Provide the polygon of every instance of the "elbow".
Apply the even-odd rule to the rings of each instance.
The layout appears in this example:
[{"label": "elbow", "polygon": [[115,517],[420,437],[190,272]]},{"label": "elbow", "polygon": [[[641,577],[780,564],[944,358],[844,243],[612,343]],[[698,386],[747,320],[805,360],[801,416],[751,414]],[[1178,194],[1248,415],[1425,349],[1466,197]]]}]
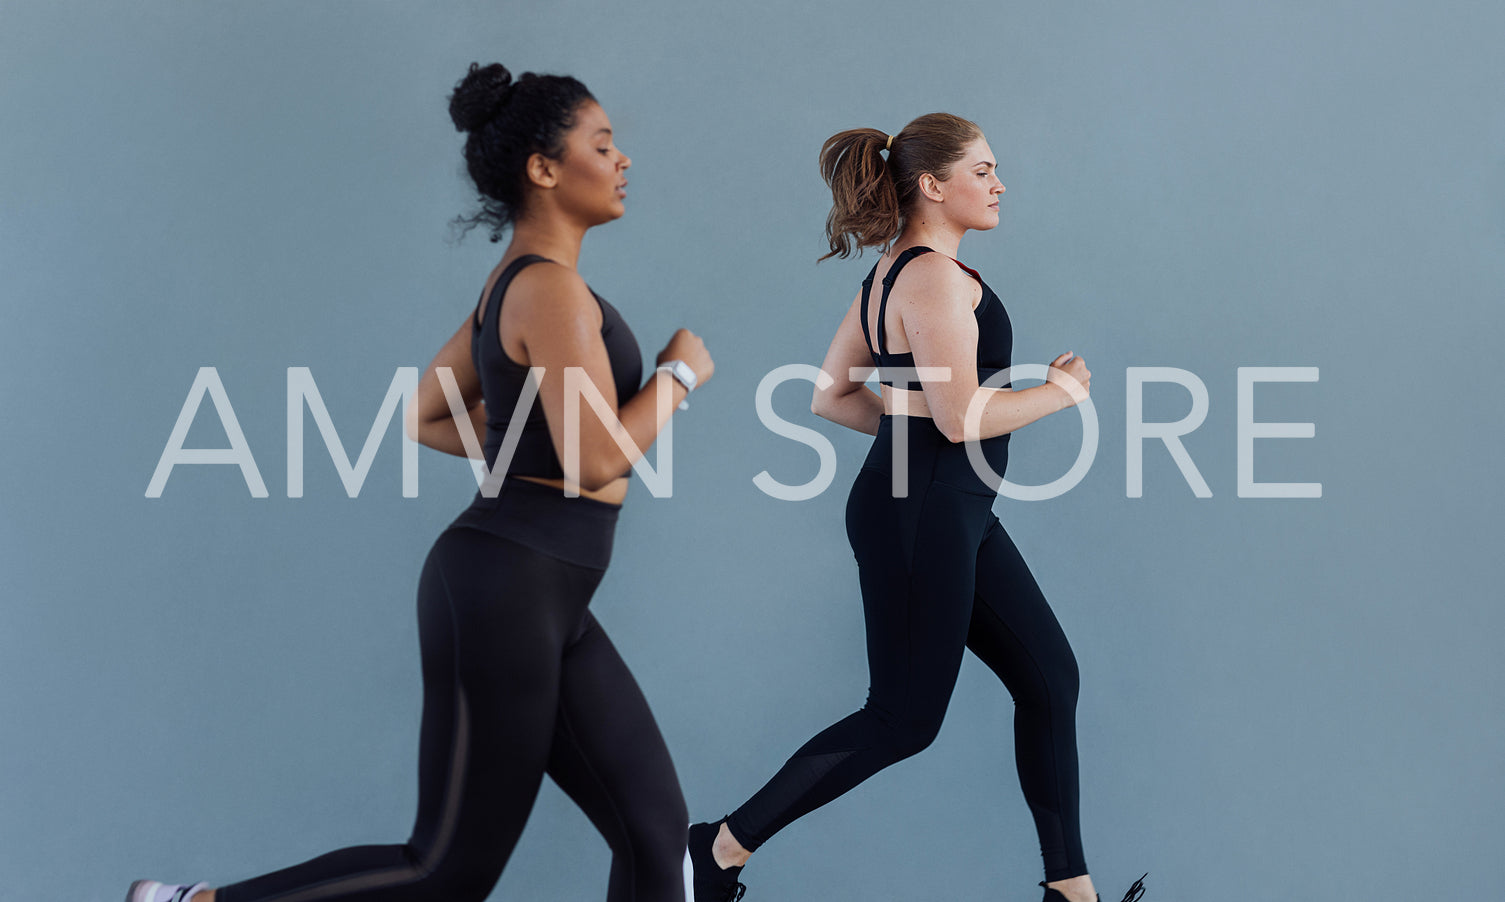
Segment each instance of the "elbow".
[{"label": "elbow", "polygon": [[614,477],[610,478],[582,479],[577,484],[582,491],[595,492],[603,490],[614,481]]},{"label": "elbow", "polygon": [[423,424],[422,425],[416,419],[406,422],[404,431],[407,439],[427,447],[432,447],[431,441],[425,441],[425,437],[429,437],[422,428]]},{"label": "elbow", "polygon": [[849,393],[838,391],[834,385],[824,389],[817,387],[812,394],[810,409],[811,413],[824,419],[834,422],[840,422],[840,411],[849,404]]},{"label": "elbow", "polygon": [[632,458],[623,453],[621,447],[610,436],[589,433],[578,437],[579,443],[574,452],[573,461],[564,441],[556,442],[554,450],[565,481],[587,491],[597,491],[608,486],[631,469]]},{"label": "elbow", "polygon": [[582,489],[588,491],[598,491],[607,487],[623,474],[608,465],[598,457],[593,456],[581,461],[580,471],[573,481]]},{"label": "elbow", "polygon": [[415,416],[405,420],[404,429],[406,438],[423,446],[440,450],[447,450],[437,442],[440,436],[436,434],[434,427],[438,425],[435,421],[421,420]]},{"label": "elbow", "polygon": [[403,413],[404,433],[407,440],[419,442],[419,419],[417,405],[413,404],[406,404]]},{"label": "elbow", "polygon": [[954,444],[962,443],[967,440],[964,417],[957,415],[948,415],[944,416],[936,416],[933,420],[938,430],[946,440]]}]

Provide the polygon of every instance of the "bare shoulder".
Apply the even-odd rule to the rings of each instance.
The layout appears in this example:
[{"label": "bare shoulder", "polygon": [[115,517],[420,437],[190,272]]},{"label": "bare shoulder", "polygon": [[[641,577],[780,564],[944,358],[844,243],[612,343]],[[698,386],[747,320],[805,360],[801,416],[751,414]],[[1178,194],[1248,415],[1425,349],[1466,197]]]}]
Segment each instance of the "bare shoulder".
[{"label": "bare shoulder", "polygon": [[859,318],[860,314],[861,301],[862,295],[859,291],[853,297],[849,305],[844,318],[855,320]]},{"label": "bare shoulder", "polygon": [[503,314],[526,322],[543,324],[584,319],[588,322],[599,321],[601,317],[600,309],[583,277],[573,269],[552,261],[544,261],[527,266],[518,272],[508,290]]},{"label": "bare shoulder", "polygon": [[963,303],[970,311],[982,297],[980,284],[950,257],[941,252],[924,253],[911,260],[901,272],[893,287],[893,299],[900,300],[907,307],[919,310],[941,310]]}]

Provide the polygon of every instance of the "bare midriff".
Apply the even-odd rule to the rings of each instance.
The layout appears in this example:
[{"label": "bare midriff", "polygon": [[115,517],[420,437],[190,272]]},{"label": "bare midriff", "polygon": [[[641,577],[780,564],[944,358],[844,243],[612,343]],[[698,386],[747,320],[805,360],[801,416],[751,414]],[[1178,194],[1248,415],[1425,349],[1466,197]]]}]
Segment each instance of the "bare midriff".
[{"label": "bare midriff", "polygon": [[906,416],[932,418],[923,391],[899,389],[883,384],[881,388],[885,414],[890,415],[897,415],[901,410]]},{"label": "bare midriff", "polygon": [[[628,488],[629,478],[624,476],[616,479],[601,489],[591,490],[575,487],[580,496],[618,506],[623,504]],[[567,482],[561,478],[553,478],[530,476],[517,476],[517,478],[564,490]]]}]

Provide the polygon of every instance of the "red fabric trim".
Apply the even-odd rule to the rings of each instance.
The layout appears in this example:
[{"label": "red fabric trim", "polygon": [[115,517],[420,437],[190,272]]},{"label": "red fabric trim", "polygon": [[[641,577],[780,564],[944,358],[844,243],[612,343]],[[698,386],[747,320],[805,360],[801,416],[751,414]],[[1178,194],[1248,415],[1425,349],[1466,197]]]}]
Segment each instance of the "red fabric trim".
[{"label": "red fabric trim", "polygon": [[954,258],[950,258],[961,268],[974,278],[980,282],[981,280],[980,274],[975,270],[967,266]]}]

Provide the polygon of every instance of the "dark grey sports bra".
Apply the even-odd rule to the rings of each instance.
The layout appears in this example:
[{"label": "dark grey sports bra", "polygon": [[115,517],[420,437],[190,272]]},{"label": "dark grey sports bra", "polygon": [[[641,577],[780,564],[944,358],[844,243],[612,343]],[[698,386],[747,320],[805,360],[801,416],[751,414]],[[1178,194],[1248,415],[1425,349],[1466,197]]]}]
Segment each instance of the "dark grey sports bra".
[{"label": "dark grey sports bra", "polygon": [[[524,255],[511,262],[501,273],[489,294],[489,301],[480,320],[474,314],[471,344],[472,360],[480,379],[487,412],[486,464],[493,467],[530,369],[509,358],[501,344],[498,325],[501,305],[508,287],[519,271],[531,264],[551,261],[539,255]],[[617,310],[593,291],[603,315],[601,334],[607,350],[618,402],[635,395],[642,383],[641,352],[633,334]],[[508,475],[560,478],[564,475],[551,438],[542,405],[536,399],[528,411],[518,443],[507,471]]]}]

